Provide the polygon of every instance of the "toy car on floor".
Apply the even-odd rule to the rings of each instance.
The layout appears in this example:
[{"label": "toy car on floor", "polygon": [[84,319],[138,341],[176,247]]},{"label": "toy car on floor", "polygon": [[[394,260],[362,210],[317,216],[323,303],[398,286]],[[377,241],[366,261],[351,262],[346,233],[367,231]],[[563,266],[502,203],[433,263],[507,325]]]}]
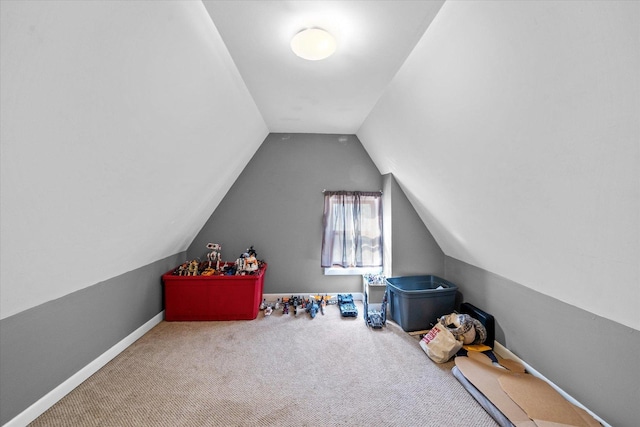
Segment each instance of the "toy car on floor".
[{"label": "toy car on floor", "polygon": [[357,317],[358,313],[357,308],[354,303],[352,294],[338,294],[338,303],[339,307],[342,317]]}]

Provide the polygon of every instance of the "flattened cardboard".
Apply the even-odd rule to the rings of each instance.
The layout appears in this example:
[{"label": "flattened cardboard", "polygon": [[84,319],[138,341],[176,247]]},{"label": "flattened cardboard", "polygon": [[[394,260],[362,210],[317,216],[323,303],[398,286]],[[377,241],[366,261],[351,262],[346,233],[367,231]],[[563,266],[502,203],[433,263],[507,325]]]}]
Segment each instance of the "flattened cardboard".
[{"label": "flattened cardboard", "polygon": [[486,365],[493,366],[493,361],[486,355],[482,353],[474,352],[469,352],[466,356],[478,362],[480,362]]},{"label": "flattened cardboard", "polygon": [[[520,363],[514,360],[510,359],[499,359],[499,364],[504,368],[512,372],[525,373],[525,367]],[[496,366],[492,360],[484,353],[470,352],[466,356],[490,366]]]},{"label": "flattened cardboard", "polygon": [[587,426],[592,427],[602,427],[602,424],[601,424],[590,414],[585,410],[577,406],[573,405],[572,405],[574,410],[581,416],[586,423]]},{"label": "flattened cardboard", "polygon": [[511,359],[500,359],[499,363],[504,367],[507,369],[512,372],[519,373],[525,373],[525,367],[521,364],[518,362]]},{"label": "flattened cardboard", "polygon": [[[532,420],[534,421],[536,426],[539,427],[576,427],[575,425],[565,424],[542,420]],[[602,425],[598,423],[593,426],[602,427]]]},{"label": "flattened cardboard", "polygon": [[[498,377],[508,371],[501,368],[496,367],[470,357],[456,357],[455,360],[456,365],[467,379],[479,390],[516,426],[533,425],[530,417],[503,391],[498,382]],[[483,356],[490,361],[484,354]]]},{"label": "flattened cardboard", "polygon": [[537,427],[575,427],[566,424],[562,424],[548,421],[540,420],[534,420],[536,424]]},{"label": "flattened cardboard", "polygon": [[522,365],[514,361],[506,363],[506,359],[501,359],[500,363],[510,367],[513,371],[494,366],[489,358],[485,354],[469,352],[467,357],[456,357],[455,363],[466,378],[494,404],[515,426],[559,427],[564,426],[577,426],[594,427],[601,426],[590,414],[567,401],[548,384],[542,380],[524,372]]},{"label": "flattened cardboard", "polygon": [[524,410],[531,419],[575,426],[601,426],[587,412],[569,402],[546,382],[529,374],[513,374],[499,376],[498,381],[502,388],[513,401]]}]

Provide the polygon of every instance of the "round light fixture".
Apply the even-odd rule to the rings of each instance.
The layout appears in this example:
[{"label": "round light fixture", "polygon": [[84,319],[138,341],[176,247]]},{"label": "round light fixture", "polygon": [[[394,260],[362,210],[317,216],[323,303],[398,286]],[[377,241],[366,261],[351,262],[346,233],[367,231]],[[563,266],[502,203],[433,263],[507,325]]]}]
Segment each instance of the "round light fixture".
[{"label": "round light fixture", "polygon": [[311,28],[298,32],[291,41],[291,48],[296,55],[307,60],[322,60],[332,55],[336,50],[337,45],[334,37],[326,31],[318,28]]}]

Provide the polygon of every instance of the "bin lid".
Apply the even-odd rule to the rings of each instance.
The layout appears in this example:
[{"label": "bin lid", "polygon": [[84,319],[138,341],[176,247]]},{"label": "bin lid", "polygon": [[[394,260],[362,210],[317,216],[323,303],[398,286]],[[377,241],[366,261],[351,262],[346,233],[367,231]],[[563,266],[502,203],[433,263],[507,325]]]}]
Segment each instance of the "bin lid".
[{"label": "bin lid", "polygon": [[452,291],[457,289],[456,285],[442,278],[432,275],[420,275],[418,276],[410,276],[392,277],[387,279],[387,284],[392,287],[402,292],[446,291]]}]

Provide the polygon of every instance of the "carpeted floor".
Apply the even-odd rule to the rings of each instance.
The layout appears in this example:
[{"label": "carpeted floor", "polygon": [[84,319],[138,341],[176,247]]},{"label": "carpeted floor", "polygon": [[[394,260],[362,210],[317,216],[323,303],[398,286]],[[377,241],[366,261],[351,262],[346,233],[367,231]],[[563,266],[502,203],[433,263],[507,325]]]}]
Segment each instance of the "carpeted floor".
[{"label": "carpeted floor", "polygon": [[359,318],[341,318],[337,306],[327,306],[326,313],[313,319],[307,314],[298,317],[276,313],[266,318],[261,311],[257,319],[249,321],[207,322],[162,322],[33,422],[33,426],[377,426],[497,426],[493,420],[460,385],[450,372],[453,362],[441,365],[433,363],[420,348],[418,339],[407,334],[397,325],[390,321],[383,330],[372,330],[364,324],[361,304]]}]

